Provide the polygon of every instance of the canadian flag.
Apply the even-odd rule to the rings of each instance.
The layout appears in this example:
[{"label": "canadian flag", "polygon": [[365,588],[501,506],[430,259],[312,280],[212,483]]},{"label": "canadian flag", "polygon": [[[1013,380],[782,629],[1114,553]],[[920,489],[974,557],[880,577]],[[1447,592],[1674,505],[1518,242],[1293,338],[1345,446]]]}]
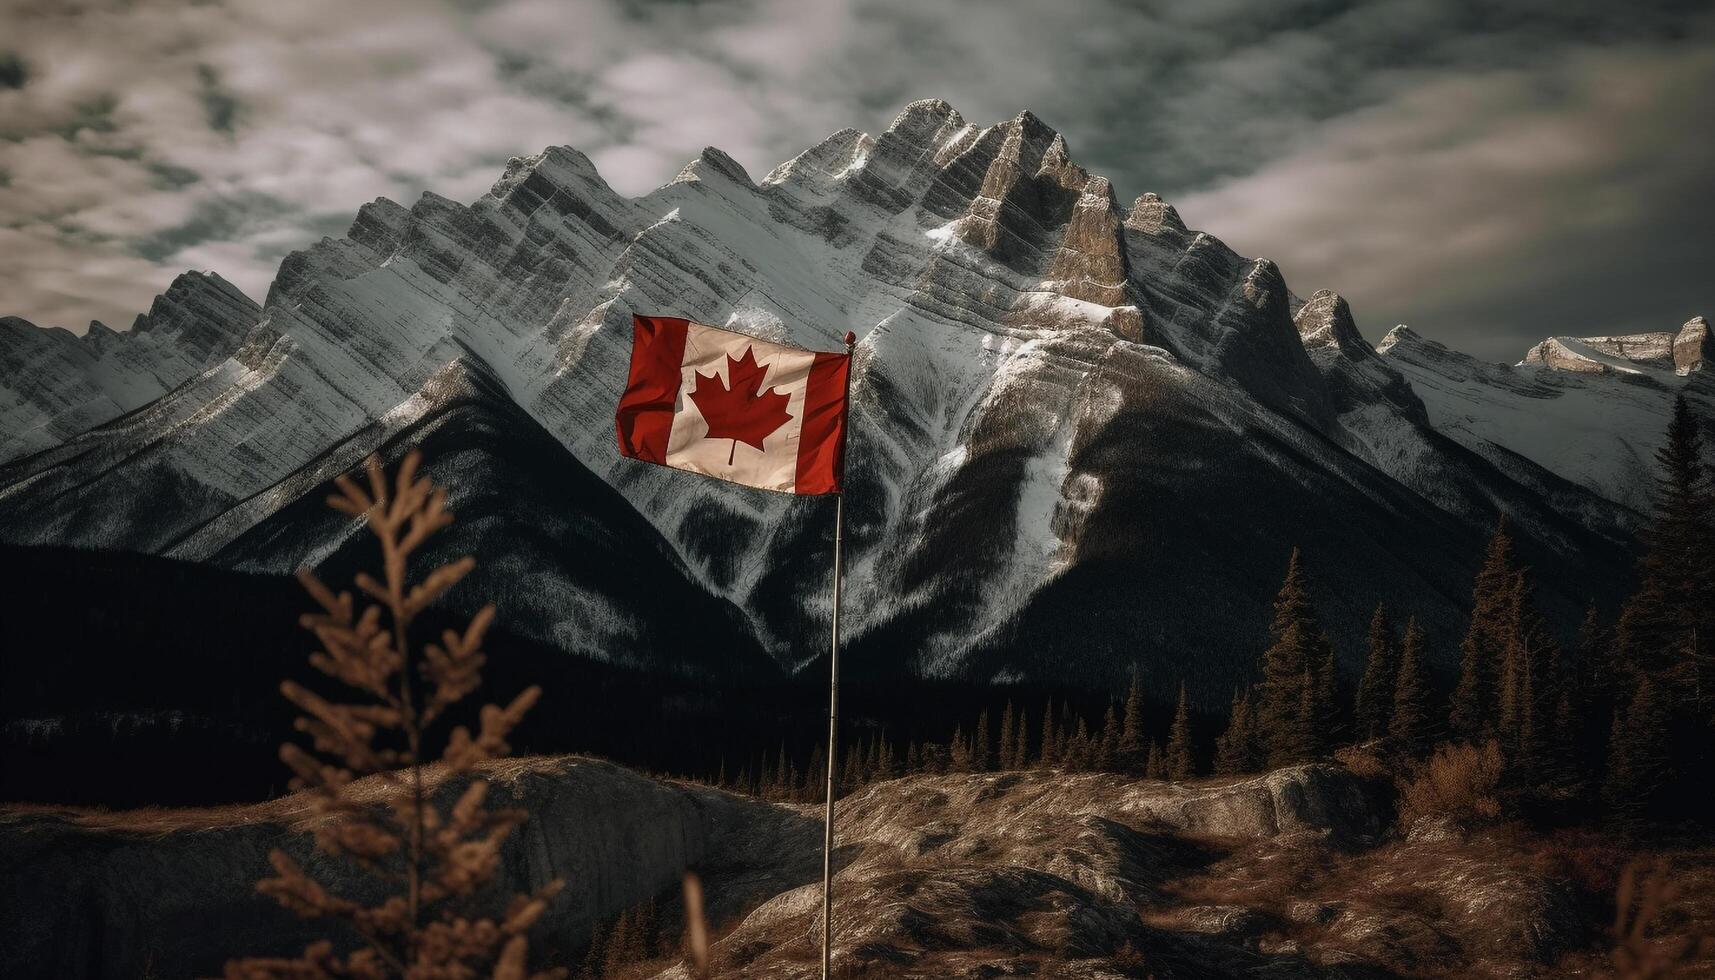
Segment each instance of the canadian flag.
[{"label": "canadian flag", "polygon": [[634,315],[633,347],[628,382],[615,414],[619,448],[625,456],[768,490],[807,495],[839,493],[842,481],[850,355],[816,352],[776,344],[681,318]]}]

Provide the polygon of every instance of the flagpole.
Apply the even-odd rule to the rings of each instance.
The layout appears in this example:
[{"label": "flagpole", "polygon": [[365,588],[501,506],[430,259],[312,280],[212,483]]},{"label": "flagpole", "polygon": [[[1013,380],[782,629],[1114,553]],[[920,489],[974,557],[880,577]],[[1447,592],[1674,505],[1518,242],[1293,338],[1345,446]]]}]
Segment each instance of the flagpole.
[{"label": "flagpole", "polygon": [[[832,857],[834,830],[834,806],[838,753],[839,618],[841,602],[843,515],[843,485],[836,495],[836,510],[833,561],[830,649],[829,723],[827,758],[823,860],[822,933],[822,980],[831,980],[832,906]],[[847,358],[847,395],[846,432],[850,426],[849,396],[851,365],[856,336],[849,331],[845,337]]]}]

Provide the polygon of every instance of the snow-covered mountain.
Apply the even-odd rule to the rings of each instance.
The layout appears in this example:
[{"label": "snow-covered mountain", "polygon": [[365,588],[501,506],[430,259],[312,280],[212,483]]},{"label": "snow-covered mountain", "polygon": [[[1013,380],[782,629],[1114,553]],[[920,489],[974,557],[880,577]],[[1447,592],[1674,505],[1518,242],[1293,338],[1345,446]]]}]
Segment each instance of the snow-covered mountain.
[{"label": "snow-covered mountain", "polygon": [[472,588],[498,594],[513,622],[576,653],[697,669],[714,657],[658,630],[663,618],[710,624],[719,649],[759,648],[790,669],[822,650],[832,503],[750,491],[630,462],[615,452],[611,414],[626,373],[632,311],[681,315],[827,351],[851,328],[859,337],[848,513],[852,669],[993,678],[1111,679],[1137,663],[1158,682],[1188,679],[1201,699],[1221,700],[1253,656],[1291,546],[1302,545],[1347,658],[1378,598],[1452,637],[1483,538],[1500,512],[1520,526],[1551,602],[1567,609],[1616,589],[1645,490],[1611,454],[1648,455],[1676,390],[1709,407],[1710,375],[1691,354],[1682,372],[1612,347],[1613,371],[1577,372],[1543,358],[1512,369],[1483,364],[1397,330],[1379,353],[1360,337],[1345,301],[1326,290],[1300,302],[1271,260],[1241,257],[1149,193],[1123,206],[1106,180],[1075,165],[1061,136],[1028,112],[990,127],[970,125],[943,101],[908,105],[879,137],[844,129],[757,180],[710,147],[668,184],[636,199],[621,196],[571,147],[512,160],[491,191],[469,207],[428,193],[408,208],[382,198],[361,208],[348,233],[287,257],[259,311],[213,277],[184,277],[175,290],[219,293],[175,325],[89,339],[5,321],[7,402],[0,423],[0,541],[145,551],[262,572],[352,555],[353,525],[322,510],[323,485],[377,449],[391,456],[442,433],[433,465],[465,517],[446,547],[474,551],[487,574]]},{"label": "snow-covered mountain", "polygon": [[1679,331],[1608,337],[1551,337],[1531,348],[1517,365],[1485,363],[1421,337],[1403,325],[1392,330],[1377,348],[1408,380],[1429,409],[1430,421],[1437,429],[1506,469],[1516,458],[1526,459],[1593,492],[1603,502],[1618,503],[1639,514],[1648,512],[1655,473],[1653,455],[1660,444],[1675,395],[1684,395],[1702,418],[1715,418],[1715,376],[1707,366],[1715,357],[1704,317],[1690,319]]}]

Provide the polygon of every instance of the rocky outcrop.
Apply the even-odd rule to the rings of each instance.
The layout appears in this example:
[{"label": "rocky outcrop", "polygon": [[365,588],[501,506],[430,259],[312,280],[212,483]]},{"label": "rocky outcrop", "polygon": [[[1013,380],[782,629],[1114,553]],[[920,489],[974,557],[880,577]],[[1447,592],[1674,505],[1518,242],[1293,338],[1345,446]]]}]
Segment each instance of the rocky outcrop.
[{"label": "rocky outcrop", "polygon": [[1681,375],[1704,369],[1715,356],[1715,340],[1712,340],[1709,324],[1703,316],[1697,316],[1688,321],[1674,337],[1672,343],[1672,359],[1676,372]]},{"label": "rocky outcrop", "polygon": [[[293,952],[321,932],[254,894],[254,882],[270,873],[267,853],[280,847],[344,894],[373,895],[371,880],[315,851],[307,832],[305,803],[295,796],[266,804],[222,810],[79,814],[42,812],[0,816],[0,865],[7,869],[9,899],[0,913],[0,973],[10,977],[214,976],[231,955]],[[488,769],[496,787],[490,805],[522,805],[532,818],[507,841],[498,884],[504,892],[531,890],[558,876],[569,884],[538,929],[540,948],[564,957],[587,941],[597,921],[675,888],[687,867],[701,868],[710,885],[711,916],[729,918],[775,894],[819,875],[820,824],[795,812],[700,787],[649,780],[612,764],[580,759],[499,762]]]},{"label": "rocky outcrop", "polygon": [[1607,373],[1612,367],[1601,358],[1609,358],[1654,368],[1671,368],[1673,364],[1672,350],[1674,338],[1672,333],[1659,332],[1616,336],[1603,336],[1574,338],[1550,337],[1529,349],[1521,363],[1542,365],[1556,369],[1587,373]]},{"label": "rocky outcrop", "polygon": [[1294,323],[1306,348],[1332,347],[1351,356],[1362,356],[1373,352],[1359,333],[1349,305],[1345,299],[1331,290],[1321,288],[1295,314]]},{"label": "rocky outcrop", "polygon": [[[913,776],[869,786],[839,803],[834,966],[851,976],[1340,977],[1379,975],[1533,975],[1585,941],[1590,929],[1576,892],[1505,835],[1399,840],[1384,832],[1391,815],[1368,784],[1341,767],[1311,764],[1251,777],[1173,783],[1051,771]],[[705,885],[717,978],[809,978],[819,974],[820,807],[768,804],[704,787],[654,780],[593,759],[508,760],[488,767],[495,805],[523,805],[532,816],[505,847],[498,884],[505,892],[533,888],[556,876],[567,883],[532,938],[541,963],[578,963],[593,923],[654,900],[668,936],[680,928],[677,885],[685,869],[696,868]],[[305,803],[291,796],[265,804],[209,811],[0,813],[0,856],[11,900],[0,904],[0,972],[7,976],[107,977],[212,975],[232,954],[293,953],[326,926],[301,922],[253,893],[271,848],[281,847],[343,893],[373,898],[367,880],[311,849]],[[689,978],[672,954],[654,965],[663,978]]]}]

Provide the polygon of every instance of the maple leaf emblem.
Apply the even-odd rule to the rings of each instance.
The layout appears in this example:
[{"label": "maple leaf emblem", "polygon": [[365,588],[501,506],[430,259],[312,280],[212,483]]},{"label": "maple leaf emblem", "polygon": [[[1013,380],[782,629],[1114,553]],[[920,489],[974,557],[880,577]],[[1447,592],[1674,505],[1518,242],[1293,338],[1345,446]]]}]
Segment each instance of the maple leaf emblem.
[{"label": "maple leaf emblem", "polygon": [[761,390],[767,369],[755,360],[752,348],[748,345],[740,358],[727,355],[729,384],[723,384],[718,374],[696,374],[696,382],[688,396],[700,411],[708,427],[705,438],[734,440],[728,461],[731,465],[739,441],[762,452],[765,439],[791,420],[785,408],[791,399],[776,388]]}]

